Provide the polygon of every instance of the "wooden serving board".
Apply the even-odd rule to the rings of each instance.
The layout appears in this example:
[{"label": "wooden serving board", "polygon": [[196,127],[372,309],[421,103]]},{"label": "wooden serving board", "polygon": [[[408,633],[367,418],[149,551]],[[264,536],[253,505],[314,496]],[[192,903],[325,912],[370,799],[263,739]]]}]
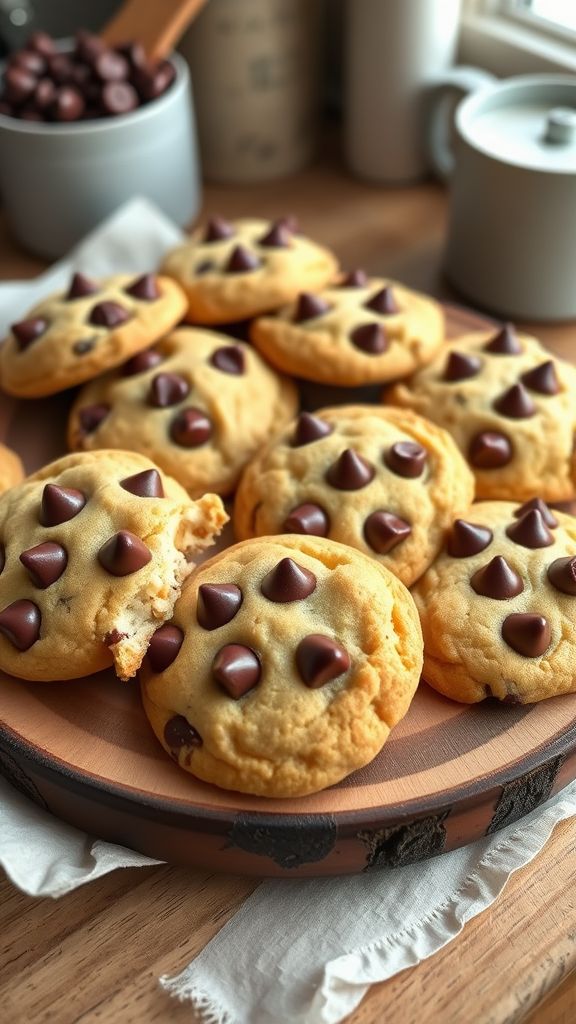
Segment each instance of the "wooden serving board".
[{"label": "wooden serving board", "polygon": [[[449,701],[422,683],[408,713],[374,761],[329,790],[298,800],[267,800],[230,792],[202,783],[178,768],[166,755],[149,728],[141,708],[137,683],[121,684],[111,671],[73,682],[28,683],[0,675],[0,771],[32,799],[61,818],[97,836],[174,863],[239,874],[303,876],[346,873],[409,863],[467,844],[522,817],[576,777],[576,694],[522,707],[490,701],[472,707]],[[64,452],[64,428],[69,397],[62,396],[32,403],[3,399],[0,408],[0,437],[21,453],[29,471]],[[449,335],[489,326],[492,322],[455,307],[447,307]],[[343,389],[314,389],[315,406],[352,398]]]}]

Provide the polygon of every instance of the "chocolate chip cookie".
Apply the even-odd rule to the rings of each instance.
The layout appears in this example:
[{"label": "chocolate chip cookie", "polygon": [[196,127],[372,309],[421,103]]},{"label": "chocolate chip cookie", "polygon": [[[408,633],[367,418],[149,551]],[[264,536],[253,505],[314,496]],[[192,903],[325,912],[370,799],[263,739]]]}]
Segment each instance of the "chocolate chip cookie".
[{"label": "chocolate chip cookie", "polygon": [[0,444],[0,494],[17,484],[23,479],[24,475],[23,467],[19,456],[5,445]]},{"label": "chocolate chip cookie", "polygon": [[424,679],[443,694],[469,704],[492,696],[506,703],[527,704],[560,694],[576,691],[576,519],[551,509],[540,499],[533,499],[523,505],[507,502],[487,502],[474,505],[465,519],[456,521],[448,535],[444,551],[415,587],[413,592],[422,621],[425,647]]},{"label": "chocolate chip cookie", "polygon": [[430,361],[444,340],[444,316],[441,306],[432,299],[389,280],[369,278],[361,271],[355,271],[315,294],[312,289],[302,290],[298,298],[277,315],[258,318],[250,327],[250,336],[253,343],[271,363],[280,369],[304,379],[333,385],[352,386],[391,381],[410,374]]},{"label": "chocolate chip cookie", "polygon": [[574,447],[576,424],[576,368],[549,353],[536,339],[521,334],[509,326],[491,333],[486,331],[464,336],[453,342],[408,382],[398,384],[385,394],[385,401],[412,409],[449,430],[475,473],[477,498],[526,500],[536,494],[550,501],[570,499],[576,487],[576,458]]},{"label": "chocolate chip cookie", "polygon": [[465,514],[474,496],[474,478],[448,432],[408,411],[371,406],[343,406],[319,411],[313,415],[304,413],[256,456],[244,472],[235,500],[234,526],[237,539],[284,533],[326,537],[352,546],[380,561],[408,586],[424,572],[441,548],[445,531],[456,515]]},{"label": "chocolate chip cookie", "polygon": [[10,332],[0,350],[0,377],[2,388],[10,394],[22,397],[38,397],[53,394],[91,379],[152,344],[181,320],[186,308],[186,299],[178,285],[170,279],[149,274],[138,277],[122,274],[96,282],[81,274],[74,274],[68,289],[44,300],[27,313],[24,319],[12,325]]},{"label": "chocolate chip cookie", "polygon": [[69,455],[43,468],[0,497],[0,670],[31,681],[79,678],[113,664],[122,679],[135,675],[155,628],[170,616],[184,580],[192,572],[191,556],[209,546],[228,518],[217,496],[207,495],[193,503],[180,486],[141,455],[121,450]]},{"label": "chocolate chip cookie", "polygon": [[422,642],[417,613],[410,594],[396,577],[358,551],[322,538],[289,536],[237,544],[203,565],[191,577],[175,609],[173,619],[154,634],[140,674],[145,711],[160,742],[181,767],[204,780],[226,788],[271,797],[290,797],[308,794],[335,783],[376,756],[392,728],[406,712],[418,683],[422,657]]},{"label": "chocolate chip cookie", "polygon": [[235,488],[241,469],[265,441],[276,434],[297,411],[297,394],[294,385],[271,369],[250,346],[211,331],[183,328],[162,339],[154,348],[138,354],[119,369],[89,384],[80,394],[72,410],[69,427],[69,446],[74,449],[118,447],[141,451],[178,480],[193,497],[210,490],[226,495]]},{"label": "chocolate chip cookie", "polygon": [[190,323],[209,324],[223,324],[245,319],[276,308],[290,301],[302,290],[315,290],[322,287],[335,276],[338,264],[332,253],[299,233],[289,218],[275,222],[253,219],[245,219],[229,222],[214,217],[208,224],[195,231],[188,240],[166,255],[161,271],[174,279],[186,293],[189,305],[186,318]]}]

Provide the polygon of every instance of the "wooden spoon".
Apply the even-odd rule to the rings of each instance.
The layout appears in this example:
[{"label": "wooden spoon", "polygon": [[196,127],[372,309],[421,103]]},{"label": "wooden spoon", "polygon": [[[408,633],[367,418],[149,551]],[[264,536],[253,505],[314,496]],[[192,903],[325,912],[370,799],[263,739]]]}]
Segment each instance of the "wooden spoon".
[{"label": "wooden spoon", "polygon": [[141,42],[149,59],[155,60],[167,57],[203,5],[207,0],[126,0],[100,34],[109,46],[131,41]]}]

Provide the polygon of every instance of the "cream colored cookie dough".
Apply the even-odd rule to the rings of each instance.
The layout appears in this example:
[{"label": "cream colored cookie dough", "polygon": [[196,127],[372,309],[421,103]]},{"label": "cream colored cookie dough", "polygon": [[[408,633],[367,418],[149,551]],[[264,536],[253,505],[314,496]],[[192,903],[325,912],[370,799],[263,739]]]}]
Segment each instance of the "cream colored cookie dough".
[{"label": "cream colored cookie dough", "polygon": [[354,549],[320,538],[290,536],[237,544],[195,571],[176,606],[171,624],[155,634],[141,672],[144,709],[159,740],[181,767],[204,780],[226,788],[271,797],[291,797],[309,794],[335,783],[376,756],[395,724],[405,715],[418,683],[422,659],[422,642],[417,613],[409,592],[392,574]]},{"label": "cream colored cookie dough", "polygon": [[525,704],[576,691],[576,519],[546,507],[541,501],[532,501],[523,506],[509,502],[484,502],[473,505],[465,521],[456,523],[448,537],[446,548],[413,589],[423,628],[425,651],[423,676],[430,685],[451,699],[473,704],[490,696],[511,704]]},{"label": "cream colored cookie dough", "polygon": [[366,279],[358,273],[351,278],[363,283],[331,285],[311,296],[303,296],[280,311],[278,315],[261,317],[251,325],[250,334],[253,343],[276,368],[308,380],[342,386],[351,386],[390,381],[409,375],[430,361],[444,341],[444,316],[441,306],[433,299],[413,291],[396,282],[378,278]]},{"label": "cream colored cookie dough", "polygon": [[[0,383],[5,392],[22,397],[37,397],[50,395],[92,379],[150,345],[169,331],[182,319],[186,308],[186,298],[176,283],[167,277],[120,274],[98,281],[92,281],[80,275],[75,275],[68,289],[45,299],[30,310],[14,325],[0,349]],[[134,289],[149,298],[139,297],[128,290]]]},{"label": "cream colored cookie dough", "polygon": [[386,392],[385,402],[411,409],[434,421],[451,433],[463,454],[467,458],[476,478],[476,496],[483,499],[526,500],[536,495],[550,501],[567,500],[576,488],[576,459],[573,440],[576,427],[576,368],[551,354],[534,338],[505,329],[500,332],[479,332],[458,338],[439,354],[428,367]]},{"label": "cream colored cookie dough", "polygon": [[72,410],[69,425],[69,444],[72,449],[123,448],[140,451],[177,479],[194,498],[209,490],[225,495],[233,490],[244,465],[268,438],[276,435],[295,414],[298,400],[294,384],[271,369],[250,346],[211,331],[184,327],[163,339],[149,352],[143,353],[127,365],[89,384],[79,395]]},{"label": "cream colored cookie dough", "polygon": [[184,580],[193,571],[192,557],[210,545],[227,520],[220,498],[210,494],[193,503],[179,484],[161,472],[147,458],[131,452],[103,451],[70,455],[48,465],[0,497],[0,669],[23,679],[47,681],[83,677],[113,664],[122,679],[135,675],[157,626],[170,616]]},{"label": "cream colored cookie dough", "polygon": [[474,479],[448,432],[408,411],[371,406],[343,406],[319,410],[312,416],[305,413],[257,455],[244,472],[235,498],[234,529],[238,539],[289,532],[325,536],[356,548],[378,560],[409,586],[426,570],[442,546],[445,530],[455,517],[466,512],[474,497]]},{"label": "cream colored cookie dough", "polygon": [[13,451],[4,445],[0,444],[0,494],[1,494],[21,481],[24,476],[24,470],[19,456]]},{"label": "cream colored cookie dough", "polygon": [[337,260],[330,251],[290,228],[287,221],[271,222],[260,219],[243,219],[230,222],[214,219],[194,232],[186,242],[168,253],[162,265],[162,273],[171,276],[186,293],[188,300],[187,320],[192,323],[217,325],[244,319],[275,309],[295,298],[299,291],[320,289],[333,278],[338,268]]}]

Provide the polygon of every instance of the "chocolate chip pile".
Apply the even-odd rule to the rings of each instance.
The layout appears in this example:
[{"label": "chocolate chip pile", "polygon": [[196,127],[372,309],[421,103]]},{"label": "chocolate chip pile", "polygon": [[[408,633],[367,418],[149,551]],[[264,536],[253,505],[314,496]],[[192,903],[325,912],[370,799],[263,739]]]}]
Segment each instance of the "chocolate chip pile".
[{"label": "chocolate chip pile", "polygon": [[84,31],[77,31],[72,51],[63,51],[49,35],[43,32],[34,32],[23,49],[13,52],[8,59],[0,95],[0,114],[34,122],[68,122],[83,121],[125,114],[158,98],[172,85],[176,71],[170,61],[151,62],[139,42],[131,42],[110,49],[99,36]]}]

